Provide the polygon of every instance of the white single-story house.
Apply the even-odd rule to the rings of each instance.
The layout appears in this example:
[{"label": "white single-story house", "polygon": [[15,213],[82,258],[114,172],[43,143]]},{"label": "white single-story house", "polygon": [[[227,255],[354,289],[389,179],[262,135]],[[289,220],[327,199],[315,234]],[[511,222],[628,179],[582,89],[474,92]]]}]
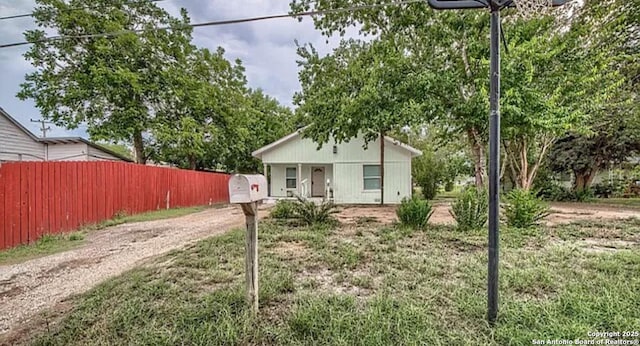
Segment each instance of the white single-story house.
[{"label": "white single-story house", "polygon": [[[380,139],[370,142],[365,150],[363,138],[358,137],[346,142],[335,144],[327,143],[318,150],[318,144],[307,138],[302,138],[301,129],[255,151],[251,154],[263,162],[265,175],[269,177],[269,197],[284,198],[296,195],[313,198],[331,199],[337,204],[380,204],[381,193],[380,188]],[[390,137],[385,137],[384,168],[384,204],[397,204],[405,197],[410,197],[412,193],[411,164],[412,158],[420,156],[423,152]]]},{"label": "white single-story house", "polygon": [[117,153],[111,150],[80,137],[53,137],[41,138],[36,136],[1,108],[0,109],[0,162],[7,161],[100,161],[102,160],[131,162],[132,160]]}]

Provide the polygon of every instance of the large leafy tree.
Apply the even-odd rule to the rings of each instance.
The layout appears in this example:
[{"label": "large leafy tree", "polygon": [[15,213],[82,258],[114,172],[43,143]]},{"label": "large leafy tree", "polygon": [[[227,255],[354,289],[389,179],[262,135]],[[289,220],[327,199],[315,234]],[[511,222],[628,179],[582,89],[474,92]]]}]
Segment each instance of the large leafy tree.
[{"label": "large leafy tree", "polygon": [[154,160],[172,163],[184,168],[197,169],[226,169],[225,164],[228,158],[235,154],[233,150],[244,143],[242,137],[249,107],[246,97],[246,81],[243,67],[239,61],[232,63],[225,59],[224,52],[220,47],[215,53],[208,50],[192,48],[182,63],[174,66],[170,74],[173,87],[165,92],[164,106],[158,114],[162,121],[153,127],[149,140],[153,152],[152,156]]},{"label": "large leafy tree", "polygon": [[[604,98],[588,109],[591,116],[589,123],[591,131],[584,133],[571,132],[564,135],[553,148],[549,161],[550,169],[559,172],[569,171],[574,175],[573,188],[578,191],[588,188],[599,170],[609,168],[639,154],[640,150],[640,99],[638,95],[640,83],[640,19],[640,2],[612,0],[601,1],[587,0],[577,13],[573,28],[584,37],[588,37],[582,45],[590,64],[597,63],[605,64],[607,70],[612,72],[601,75],[595,88],[604,91]],[[584,99],[592,98],[591,92]]]},{"label": "large leafy tree", "polygon": [[[369,92],[384,101],[385,111],[370,121],[376,124],[385,124],[387,128],[401,127],[409,123],[435,121],[446,125],[447,136],[466,136],[473,151],[477,185],[483,185],[485,173],[485,151],[488,101],[486,90],[488,68],[484,60],[488,53],[488,46],[477,37],[488,31],[488,17],[481,12],[434,12],[423,2],[402,5],[384,6],[359,11],[334,13],[314,19],[316,26],[326,35],[343,34],[348,26],[360,26],[363,34],[376,36],[363,48],[376,47],[394,47],[386,50],[371,48],[365,53],[382,64],[360,64],[366,70],[360,73],[364,76],[378,76],[382,83],[388,80],[386,92],[378,93],[377,83],[370,83]],[[291,3],[293,11],[307,10],[313,7],[320,9],[340,8],[357,5],[371,5],[378,2],[369,0],[337,0],[322,2],[300,0]],[[355,108],[361,104],[352,103],[351,112],[366,120],[371,116],[367,110]],[[353,73],[339,73],[335,73],[343,84],[349,85]],[[343,100],[349,100],[360,91],[346,87],[353,94],[346,94]],[[328,79],[326,74],[312,74],[316,80]],[[339,126],[335,132],[344,132],[343,127]],[[334,106],[335,113],[340,112],[340,106]],[[354,127],[360,125],[352,121],[348,124]],[[360,66],[350,65],[356,71]],[[338,50],[331,55],[340,55]],[[330,100],[341,100],[333,96]]]},{"label": "large leafy tree", "polygon": [[[350,25],[359,25],[362,33],[376,36],[368,43],[356,46],[343,44],[329,56],[322,58],[303,56],[304,60],[301,78],[303,89],[300,99],[307,103],[300,109],[308,110],[318,124],[314,137],[325,141],[327,134],[349,138],[356,132],[350,128],[368,129],[367,123],[353,120],[363,118],[376,124],[400,126],[412,121],[440,124],[447,138],[466,138],[474,160],[476,185],[485,185],[485,169],[488,115],[488,37],[489,21],[486,11],[455,11],[435,12],[421,2],[394,6],[384,6],[349,12],[336,12],[315,19],[315,24],[326,35],[343,34]],[[571,30],[566,34],[567,22],[545,18],[529,22],[512,20],[503,22],[509,37],[509,51],[503,59],[503,135],[506,158],[503,172],[506,168],[520,187],[529,188],[548,149],[561,134],[572,129],[580,130],[586,116],[585,108],[593,103],[580,98],[580,91],[593,86],[598,75],[606,65],[599,61],[595,64],[585,59],[579,48],[581,37]],[[295,0],[291,5],[294,11],[307,10],[313,7],[323,9],[376,4],[374,0],[338,0],[318,2],[310,0]],[[363,90],[385,102],[356,102]],[[378,83],[369,83],[370,90],[361,88],[362,79],[380,75]],[[353,62],[353,56],[371,56],[367,64]],[[310,78],[318,90],[311,92],[305,86]],[[378,104],[384,105],[384,113],[371,113],[370,108],[381,109]],[[342,122],[334,120],[347,111]],[[375,47],[394,47],[382,51]],[[381,88],[387,80],[388,90]],[[351,48],[347,54],[344,48]]]},{"label": "large leafy tree", "polygon": [[251,156],[251,152],[293,131],[293,118],[291,110],[283,106],[260,90],[247,89],[244,69],[239,61],[232,64],[224,58],[224,51],[219,49],[215,53],[205,50],[196,50],[184,68],[185,73],[176,80],[178,87],[168,99],[171,105],[162,117],[170,121],[155,127],[151,137],[154,159],[191,169],[217,169],[240,172],[256,172],[260,169],[258,160]]},{"label": "large leafy tree", "polygon": [[593,133],[588,135],[570,134],[563,137],[555,144],[549,157],[549,168],[557,172],[571,172],[574,178],[573,187],[575,191],[581,191],[589,187],[598,171],[623,163],[628,159],[640,154],[640,117],[630,117],[626,114],[618,114],[612,113],[608,117],[598,119],[597,123],[592,126]]},{"label": "large leafy tree", "polygon": [[[32,98],[45,118],[53,120],[57,125],[73,128],[85,123],[91,138],[133,143],[136,161],[144,164],[147,156],[144,145],[144,135],[158,123],[157,117],[165,105],[163,98],[164,93],[173,87],[170,74],[176,72],[172,67],[184,58],[189,46],[191,31],[184,25],[188,20],[184,11],[181,19],[174,18],[149,0],[130,1],[126,0],[70,0],[36,0],[37,6],[33,13],[38,29],[25,31],[25,37],[33,44],[24,56],[35,68],[35,72],[29,73],[18,96],[23,99]],[[91,37],[86,35],[117,32],[137,29],[138,33],[123,33],[113,37]],[[61,39],[44,39],[52,33],[73,38]],[[159,27],[171,27],[167,30],[154,30]]]},{"label": "large leafy tree", "polygon": [[245,128],[243,132],[244,144],[238,147],[234,147],[235,153],[228,159],[227,166],[232,167],[236,171],[254,173],[262,170],[259,160],[251,156],[252,152],[281,138],[294,131],[297,124],[300,120],[295,118],[293,112],[289,108],[282,105],[275,99],[267,95],[260,89],[250,90],[247,96],[248,110]]},{"label": "large leafy tree", "polygon": [[[504,94],[501,100],[503,120],[503,145],[506,158],[504,164],[508,174],[518,188],[530,189],[537,174],[553,144],[568,131],[586,132],[589,117],[588,110],[604,99],[605,92],[595,89],[605,74],[606,65],[598,61],[592,61],[588,64],[587,56],[579,46],[581,37],[572,31],[565,34],[558,33],[555,18],[548,17],[529,21],[520,21],[510,26],[508,52],[503,60],[502,69]],[[585,91],[592,90],[591,94]]]}]

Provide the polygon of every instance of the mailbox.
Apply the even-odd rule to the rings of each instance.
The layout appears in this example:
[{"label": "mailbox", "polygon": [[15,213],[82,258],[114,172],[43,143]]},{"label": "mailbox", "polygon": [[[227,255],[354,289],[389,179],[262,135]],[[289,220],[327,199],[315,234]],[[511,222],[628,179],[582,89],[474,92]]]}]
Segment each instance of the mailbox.
[{"label": "mailbox", "polygon": [[229,179],[229,191],[230,203],[249,203],[258,201],[267,198],[268,192],[267,179],[262,175],[248,175],[236,174]]}]

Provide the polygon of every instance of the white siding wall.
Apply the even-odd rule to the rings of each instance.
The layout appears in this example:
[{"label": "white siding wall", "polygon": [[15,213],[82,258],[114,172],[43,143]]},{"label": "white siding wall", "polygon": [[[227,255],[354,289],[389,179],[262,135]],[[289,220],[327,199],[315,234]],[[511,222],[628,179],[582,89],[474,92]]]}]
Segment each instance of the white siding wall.
[{"label": "white siding wall", "polygon": [[72,143],[68,144],[48,144],[48,160],[53,161],[86,161],[88,152],[87,145],[84,143]]},{"label": "white siding wall", "polygon": [[123,160],[119,158],[94,147],[88,146],[89,160],[92,161],[100,161],[104,160],[117,161],[123,161]]},{"label": "white siding wall", "polygon": [[[302,139],[297,137],[267,152],[262,154],[262,161],[266,163],[303,163],[330,164],[336,162],[350,162],[379,161],[380,144],[378,139],[368,144],[368,150],[363,149],[364,141],[359,138],[352,139],[350,142],[338,144],[338,150],[337,154],[333,154],[333,144],[326,144],[319,150],[317,150],[317,144],[308,139]],[[399,161],[406,160],[408,155],[407,151],[387,141],[385,144],[385,160],[392,161]]]},{"label": "white siding wall", "polygon": [[271,196],[276,197],[286,197],[285,173],[285,169],[286,165],[273,165],[269,168],[271,168]]},{"label": "white siding wall", "polygon": [[28,135],[2,115],[0,115],[0,161],[44,161],[44,144],[35,141]]},{"label": "white siding wall", "polygon": [[[376,165],[380,162],[370,161],[372,162],[344,163],[335,164],[335,179],[334,198],[335,202],[339,204],[371,204],[380,203],[380,190],[364,190],[363,184],[363,165]],[[385,175],[384,189],[385,191],[384,200],[385,204],[396,204],[401,202],[402,198],[411,196],[411,169],[410,162],[387,162],[384,167]]]}]

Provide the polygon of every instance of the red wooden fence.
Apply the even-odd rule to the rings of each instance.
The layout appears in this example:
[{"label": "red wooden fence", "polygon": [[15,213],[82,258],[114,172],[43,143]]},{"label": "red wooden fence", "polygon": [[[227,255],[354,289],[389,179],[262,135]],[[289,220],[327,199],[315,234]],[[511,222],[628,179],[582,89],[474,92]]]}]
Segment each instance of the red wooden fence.
[{"label": "red wooden fence", "polygon": [[166,208],[193,206],[224,202],[228,202],[228,174],[209,173],[115,162],[99,161],[97,162],[26,162],[4,163],[0,166],[0,249],[6,248],[35,241],[44,234],[50,234],[72,231],[84,225],[93,224],[113,217],[118,213],[132,214]]}]

